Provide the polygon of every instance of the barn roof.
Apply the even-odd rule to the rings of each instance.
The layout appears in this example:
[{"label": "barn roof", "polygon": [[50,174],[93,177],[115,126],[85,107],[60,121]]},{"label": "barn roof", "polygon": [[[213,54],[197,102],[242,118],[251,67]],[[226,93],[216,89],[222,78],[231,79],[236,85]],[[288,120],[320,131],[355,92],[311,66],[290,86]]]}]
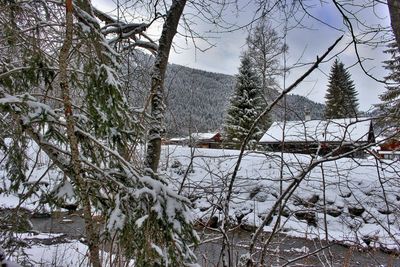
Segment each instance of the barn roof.
[{"label": "barn roof", "polygon": [[318,120],[300,121],[287,121],[284,126],[284,122],[274,122],[261,139],[260,142],[265,144],[280,143],[282,139],[283,129],[285,126],[284,139],[285,142],[338,142],[351,143],[368,142],[369,138],[371,123],[371,118],[346,118],[344,119]]}]

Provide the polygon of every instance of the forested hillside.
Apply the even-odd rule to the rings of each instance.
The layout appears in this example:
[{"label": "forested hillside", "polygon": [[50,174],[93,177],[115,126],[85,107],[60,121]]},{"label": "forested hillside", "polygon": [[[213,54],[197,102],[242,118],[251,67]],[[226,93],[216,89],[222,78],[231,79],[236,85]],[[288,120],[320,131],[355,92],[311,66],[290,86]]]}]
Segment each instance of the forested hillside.
[{"label": "forested hillside", "polygon": [[[166,89],[166,126],[167,136],[182,136],[187,135],[191,132],[199,132],[220,130],[224,121],[225,113],[235,86],[235,78],[234,76],[194,69],[174,64],[169,64],[167,72],[167,76],[165,85]],[[148,97],[148,91],[150,80],[150,74],[152,62],[152,58],[139,53],[137,53],[130,58],[131,62],[135,62],[134,66],[130,66],[128,78],[131,89],[129,93],[131,101],[139,105],[145,102],[145,98]],[[323,117],[324,105],[310,100],[305,97],[297,95],[287,95],[286,102],[287,120],[300,120],[305,118],[304,112],[307,108],[310,112],[311,118],[318,119]],[[271,117],[273,121],[284,119],[284,105],[283,101],[272,110]],[[271,102],[278,94],[278,90],[273,90],[267,98]]]},{"label": "forested hillside", "polygon": [[[235,84],[235,80],[234,76],[204,71],[171,64],[168,71],[166,85],[168,94],[167,99],[167,119],[166,126],[168,135],[187,135],[189,131],[198,131],[199,132],[220,129],[223,123],[223,119]],[[287,95],[287,120],[298,120],[304,118],[304,112],[305,108],[309,109],[312,118],[317,119],[323,116],[324,105],[312,101],[302,96],[296,95]],[[284,105],[283,102],[272,110],[272,120],[282,120],[284,117]],[[268,98],[270,102],[279,92],[274,90]]]}]

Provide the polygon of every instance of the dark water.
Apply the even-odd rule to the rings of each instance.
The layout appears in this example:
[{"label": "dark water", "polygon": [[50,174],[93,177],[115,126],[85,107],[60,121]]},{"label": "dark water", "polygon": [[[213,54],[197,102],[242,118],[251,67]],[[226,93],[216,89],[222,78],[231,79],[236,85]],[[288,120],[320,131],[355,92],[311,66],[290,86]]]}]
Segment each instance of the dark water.
[{"label": "dark water", "polygon": [[[319,240],[310,240],[299,238],[289,237],[285,235],[277,235],[268,247],[267,254],[265,261],[265,266],[299,266],[361,266],[365,267],[370,266],[377,266],[400,267],[400,261],[399,256],[383,252],[379,249],[361,250],[355,247],[348,247],[338,244],[328,244]],[[84,228],[83,219],[78,215],[61,214],[48,218],[31,218],[35,230],[42,232],[65,233],[69,239],[78,239],[84,236]],[[201,244],[195,251],[198,258],[198,263],[203,267],[223,266],[221,262],[221,240],[216,238],[220,235],[216,232],[199,230],[198,232],[202,240],[218,239],[213,241]],[[239,230],[229,234],[231,249],[231,261],[230,266],[236,266],[240,256],[247,252],[246,248],[251,237],[251,233],[243,230]],[[294,259],[301,257],[327,246],[329,247],[317,253],[293,262]],[[259,257],[256,251],[255,258]],[[258,248],[262,245],[258,243]]]},{"label": "dark water", "polygon": [[57,233],[64,233],[71,239],[79,239],[85,236],[84,222],[83,218],[76,214],[60,213],[51,217],[31,218],[31,221],[33,225],[33,229],[40,232]]},{"label": "dark water", "polygon": [[[328,244],[319,240],[310,240],[302,238],[289,237],[285,235],[277,235],[273,240],[268,247],[266,257],[264,262],[266,266],[283,266],[287,263],[287,266],[383,266],[393,266],[400,267],[400,260],[398,255],[385,253],[378,249],[361,250],[354,247],[349,247],[338,244]],[[201,245],[196,251],[201,266],[214,266],[220,257],[221,241],[217,242],[213,242]],[[240,256],[248,251],[246,249],[251,232],[239,231],[230,235],[231,244],[233,244],[231,258],[233,259],[232,266],[235,266]],[[300,260],[294,261],[294,259],[305,256],[313,252],[313,254]],[[258,259],[260,255],[256,253],[254,258]],[[262,248],[261,243],[257,247]],[[320,252],[314,254],[318,249]]]}]

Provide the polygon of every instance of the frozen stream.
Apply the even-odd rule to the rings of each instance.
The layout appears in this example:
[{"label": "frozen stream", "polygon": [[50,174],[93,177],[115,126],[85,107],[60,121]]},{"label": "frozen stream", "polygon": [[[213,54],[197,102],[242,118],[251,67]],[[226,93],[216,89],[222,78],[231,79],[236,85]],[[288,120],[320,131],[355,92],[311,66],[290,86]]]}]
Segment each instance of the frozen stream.
[{"label": "frozen stream", "polygon": [[[355,248],[351,248],[337,244],[332,244],[327,248],[319,252],[295,262],[289,264],[289,261],[320,249],[328,245],[323,242],[290,237],[283,235],[279,235],[272,243],[269,247],[266,262],[266,266],[281,266],[288,264],[287,266],[400,266],[400,261],[399,256],[392,255],[385,253],[378,249],[365,251],[360,251]],[[31,218],[35,230],[42,232],[65,233],[69,239],[78,239],[84,236],[84,227],[82,218],[76,215],[70,215],[64,214],[57,217],[47,218]],[[217,240],[212,242],[201,244],[195,251],[200,265],[210,267],[216,265],[220,257],[221,241]],[[250,237],[251,233],[243,230],[239,230],[230,235],[233,253],[231,257],[235,266],[239,255],[246,253],[246,246]],[[209,230],[205,231],[199,230],[198,232],[203,240],[210,240],[218,235]]]}]

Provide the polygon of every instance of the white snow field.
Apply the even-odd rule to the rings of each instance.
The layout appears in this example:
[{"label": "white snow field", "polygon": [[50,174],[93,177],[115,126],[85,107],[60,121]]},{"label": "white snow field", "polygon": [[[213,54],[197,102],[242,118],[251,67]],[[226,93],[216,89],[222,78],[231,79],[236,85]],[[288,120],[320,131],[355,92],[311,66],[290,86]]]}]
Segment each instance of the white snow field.
[{"label": "white snow field", "polygon": [[[285,233],[292,236],[325,239],[324,213],[326,214],[327,232],[330,240],[340,241],[351,244],[367,245],[395,249],[400,248],[400,162],[386,161],[377,162],[374,158],[366,159],[341,158],[335,161],[327,162],[317,166],[307,174],[283,208],[282,227]],[[283,192],[310,164],[312,159],[309,155],[289,154],[271,153],[254,152],[245,154],[233,188],[233,197],[231,201],[229,214],[231,221],[248,225],[259,226],[265,216],[279,197],[281,184]],[[216,216],[221,221],[223,214],[219,209],[227,190],[227,185],[234,169],[239,151],[216,149],[194,149],[192,168],[186,172],[192,155],[191,148],[175,146],[164,147],[164,158],[168,158],[168,166],[162,166],[174,185],[180,186],[180,182],[187,173],[183,194],[194,200],[194,211],[196,218],[205,222],[210,218]],[[277,218],[276,214],[270,223],[264,227],[264,231],[271,231]]]},{"label": "white snow field", "polygon": [[[334,161],[327,161],[309,171],[300,183],[283,208],[281,223],[282,231],[289,236],[325,239],[326,234],[330,240],[364,246],[400,249],[400,163],[393,161],[377,161],[373,158],[367,159],[342,158]],[[239,152],[235,150],[211,149],[199,149],[171,145],[164,146],[160,169],[172,188],[179,189],[184,179],[182,194],[193,200],[193,213],[196,219],[206,224],[210,218],[218,219],[219,223],[224,217],[220,208],[227,193],[228,186]],[[244,157],[233,187],[233,192],[230,204],[229,219],[232,224],[241,224],[245,227],[259,226],[279,196],[310,164],[314,159],[308,155],[286,154],[262,152],[248,152]],[[40,212],[49,211],[48,205],[40,205],[39,200],[40,193],[52,190],[55,180],[64,177],[54,169],[48,169],[47,157],[41,155],[40,163],[32,172],[33,162],[29,162],[29,168],[25,171],[29,177],[27,184],[33,184],[39,180],[38,189],[30,198],[22,201],[17,194],[7,193],[3,190],[10,186],[9,177],[3,165],[0,166],[0,209],[14,208],[19,205],[26,210]],[[54,266],[54,261],[62,261],[57,266],[78,266],[83,262],[87,252],[87,246],[76,240],[70,240],[55,244],[33,244],[24,250],[32,260],[46,266]],[[264,230],[271,231],[278,217],[276,213]],[[19,238],[26,240],[33,239],[31,235],[14,234]],[[34,146],[30,148],[34,156],[36,152]],[[326,218],[327,230],[323,219]],[[192,167],[189,166],[192,158]]]}]

